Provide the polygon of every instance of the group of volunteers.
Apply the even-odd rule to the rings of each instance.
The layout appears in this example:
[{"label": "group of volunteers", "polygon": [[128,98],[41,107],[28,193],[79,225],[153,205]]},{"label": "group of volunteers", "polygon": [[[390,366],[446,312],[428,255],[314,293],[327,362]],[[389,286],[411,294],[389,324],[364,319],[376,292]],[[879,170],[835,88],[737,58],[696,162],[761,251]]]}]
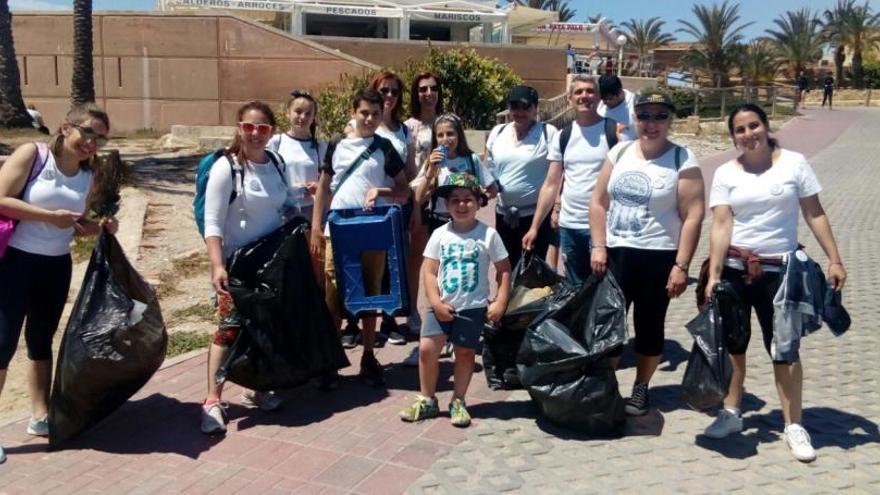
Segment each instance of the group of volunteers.
[{"label": "group of volunteers", "polygon": [[[227,260],[234,251],[275,231],[296,215],[311,221],[310,246],[314,267],[337,330],[345,347],[363,346],[358,376],[372,387],[384,385],[383,369],[373,350],[379,345],[405,343],[410,332],[421,336],[411,360],[419,365],[420,390],[414,402],[399,414],[404,421],[421,421],[440,415],[436,393],[440,356],[454,352],[454,389],[448,410],[453,425],[464,427],[472,422],[465,401],[483,325],[500,320],[508,304],[511,270],[526,249],[542,257],[557,248],[566,279],[575,286],[609,271],[617,281],[633,314],[637,374],[624,410],[631,416],[649,411],[649,384],[663,353],[667,305],[685,292],[704,217],[705,185],[694,153],[668,139],[676,108],[668,96],[655,91],[636,95],[624,89],[618,76],[573,75],[567,92],[576,119],[561,130],[537,120],[539,96],[531,86],[515,86],[507,99],[510,122],[491,129],[481,157],[467,143],[462,119],[444,110],[443,80],[433,73],[417,74],[408,88],[394,73],[382,72],[351,98],[351,118],[342,133],[328,143],[316,137],[318,103],[308,92],[292,91],[287,107],[288,129],[279,129],[272,108],[256,100],[238,109],[236,134],[211,169],[205,195],[204,230],[219,321],[209,352],[207,392],[200,419],[205,434],[226,431],[222,385],[213,379],[243,324],[228,290]],[[69,244],[73,235],[95,235],[103,226],[82,220],[96,153],[107,140],[110,120],[102,110],[90,105],[72,110],[47,146],[29,144],[19,147],[0,170],[0,214],[19,222],[0,261],[0,388],[25,320],[32,413],[28,434],[47,435],[46,415],[52,362],[51,346],[72,276]],[[728,128],[739,155],[717,169],[708,197],[712,214],[707,299],[718,282],[728,281],[749,309],[755,308],[768,354],[773,336],[774,296],[783,280],[785,258],[798,249],[797,228],[799,210],[830,260],[828,279],[839,291],[847,278],[829,223],[817,196],[822,187],[803,155],[783,148],[771,135],[766,113],[754,104],[742,104],[729,114]],[[361,317],[360,328],[341,302],[326,218],[330,210],[364,209],[398,203],[405,218],[411,307],[415,309],[420,287],[431,305],[423,316],[414,309],[403,326],[385,316],[378,331],[376,317]],[[816,457],[801,419],[802,370],[800,361],[774,359],[773,367],[785,421],[784,438],[797,460],[808,461]],[[734,375],[724,406],[704,433],[718,439],[742,430],[741,406],[747,342],[731,351]],[[385,256],[367,251],[361,259],[367,294],[379,293],[385,276]],[[283,399],[271,392],[246,391],[243,402],[267,411],[280,407]],[[495,198],[495,227],[477,220],[476,213]],[[334,371],[320,378],[321,388],[335,389],[339,378]],[[401,116],[406,89],[410,92],[410,118]],[[489,277],[493,265],[498,289],[492,298]],[[111,234],[118,226],[111,217],[102,224]],[[615,367],[623,348],[613,350]]]}]

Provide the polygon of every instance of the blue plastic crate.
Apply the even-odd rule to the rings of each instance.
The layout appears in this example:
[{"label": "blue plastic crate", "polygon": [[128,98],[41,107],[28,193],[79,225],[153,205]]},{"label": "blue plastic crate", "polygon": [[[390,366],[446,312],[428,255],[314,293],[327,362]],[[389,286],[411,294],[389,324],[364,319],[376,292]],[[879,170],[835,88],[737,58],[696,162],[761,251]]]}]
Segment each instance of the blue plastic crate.
[{"label": "blue plastic crate", "polygon": [[[403,215],[399,206],[395,205],[375,206],[370,212],[360,209],[332,210],[328,218],[338,289],[344,306],[349,313],[356,316],[366,312],[383,312],[391,316],[408,315],[410,310],[404,235]],[[387,262],[387,276],[389,283],[389,293],[372,296],[366,296],[360,255],[366,251],[385,251]]]}]

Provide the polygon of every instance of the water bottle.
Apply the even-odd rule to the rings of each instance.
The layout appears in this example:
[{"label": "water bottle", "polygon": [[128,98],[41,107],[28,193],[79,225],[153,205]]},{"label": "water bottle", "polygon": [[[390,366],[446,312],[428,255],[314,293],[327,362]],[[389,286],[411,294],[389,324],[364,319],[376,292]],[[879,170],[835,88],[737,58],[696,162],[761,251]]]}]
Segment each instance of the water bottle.
[{"label": "water bottle", "polygon": [[440,146],[439,144],[438,151],[442,152],[443,158],[440,163],[441,168],[445,166],[447,159],[449,148],[445,145],[441,144]]}]

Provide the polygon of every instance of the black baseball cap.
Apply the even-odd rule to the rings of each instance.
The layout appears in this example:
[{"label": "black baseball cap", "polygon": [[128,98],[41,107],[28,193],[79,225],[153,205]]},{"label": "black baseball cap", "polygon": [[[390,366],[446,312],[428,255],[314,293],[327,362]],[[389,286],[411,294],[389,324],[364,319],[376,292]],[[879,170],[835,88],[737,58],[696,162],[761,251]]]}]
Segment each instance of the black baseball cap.
[{"label": "black baseball cap", "polygon": [[529,105],[538,105],[539,97],[537,90],[532,87],[525,85],[516,85],[511,91],[507,99],[508,103],[523,103]]},{"label": "black baseball cap", "polygon": [[670,96],[667,94],[659,92],[640,93],[636,98],[634,106],[636,108],[643,105],[650,104],[657,104],[665,106],[671,111],[675,112],[675,106]]}]

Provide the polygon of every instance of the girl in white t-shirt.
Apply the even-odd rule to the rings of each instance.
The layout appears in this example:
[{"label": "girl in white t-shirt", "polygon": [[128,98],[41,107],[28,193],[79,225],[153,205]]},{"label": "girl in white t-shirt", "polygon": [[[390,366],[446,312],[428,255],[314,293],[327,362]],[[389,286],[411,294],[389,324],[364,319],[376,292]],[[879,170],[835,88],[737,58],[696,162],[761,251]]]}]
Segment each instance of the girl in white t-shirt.
[{"label": "girl in white t-shirt", "polygon": [[[70,247],[73,236],[98,235],[102,227],[110,233],[116,233],[118,224],[113,216],[97,224],[84,218],[97,150],[106,144],[110,117],[93,103],[73,108],[49,144],[29,143],[18,147],[0,168],[0,216],[19,221],[0,258],[0,392],[3,387],[8,366],[16,350],[24,321],[30,373],[35,378],[29,385],[32,408],[27,434],[48,437],[48,402],[52,371],[52,340],[61,318],[70,287],[72,266]],[[6,459],[0,446],[0,463]]]},{"label": "girl in white t-shirt", "polygon": [[[821,188],[815,174],[803,155],[781,148],[769,134],[768,118],[763,109],[753,103],[736,106],[728,118],[729,131],[741,155],[718,168],[714,176],[709,203],[713,213],[710,241],[709,279],[705,295],[708,301],[716,284],[723,280],[729,283],[749,309],[755,308],[768,354],[773,334],[773,300],[783,278],[778,266],[763,266],[761,277],[745,282],[743,260],[730,256],[729,247],[744,248],[769,262],[797,249],[798,216],[801,212],[829,260],[828,279],[835,290],[841,290],[847,276],[827,217],[818,198]],[[785,422],[784,438],[796,459],[809,462],[816,458],[809,435],[801,425],[802,369],[800,362],[774,362],[774,373]],[[733,367],[733,378],[723,408],[705,432],[708,437],[721,438],[743,429],[740,406],[744,385],[747,341],[739,348],[730,348]]]},{"label": "girl in white t-shirt", "polygon": [[307,92],[296,90],[291,93],[291,98],[287,106],[289,128],[287,132],[277,134],[270,139],[267,148],[281,155],[285,162],[288,182],[298,214],[311,221],[317,182],[320,174],[319,169],[327,149],[327,143],[318,139],[316,132],[317,127],[316,118],[318,107],[316,100]]},{"label": "girl in white t-shirt", "polygon": [[[227,288],[229,278],[225,261],[234,251],[273,232],[282,225],[282,211],[289,194],[283,162],[265,148],[277,124],[271,108],[263,102],[252,101],[238,109],[236,133],[227,151],[211,169],[205,194],[204,234],[211,266],[211,281],[216,292],[219,324],[210,347],[207,365],[209,377],[207,395],[202,408],[201,430],[207,434],[224,432],[226,420],[221,399],[223,384],[217,384],[214,378],[228,351],[241,329],[242,322]],[[270,393],[246,391],[243,400],[264,410],[273,410],[281,405],[281,399]],[[242,181],[234,200],[230,203],[236,180]],[[230,174],[230,167],[240,170],[239,174]]]},{"label": "girl in white t-shirt", "polygon": [[609,268],[623,291],[627,304],[633,306],[637,368],[632,394],[624,407],[628,415],[642,415],[648,412],[648,385],[661,359],[665,335],[665,317],[670,299],[680,296],[687,287],[688,268],[699,239],[704,210],[704,188],[702,176],[695,157],[692,152],[669,141],[668,136],[675,109],[670,98],[662,94],[642,94],[635,104],[638,140],[620,143],[610,150],[596,183],[589,208],[592,243],[591,263],[594,274],[602,275]]}]

